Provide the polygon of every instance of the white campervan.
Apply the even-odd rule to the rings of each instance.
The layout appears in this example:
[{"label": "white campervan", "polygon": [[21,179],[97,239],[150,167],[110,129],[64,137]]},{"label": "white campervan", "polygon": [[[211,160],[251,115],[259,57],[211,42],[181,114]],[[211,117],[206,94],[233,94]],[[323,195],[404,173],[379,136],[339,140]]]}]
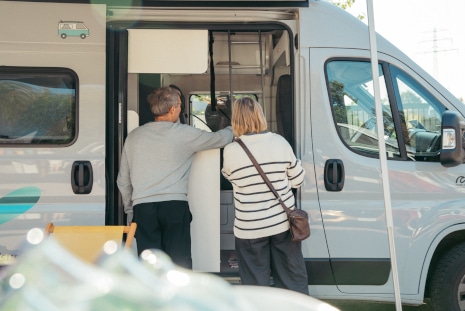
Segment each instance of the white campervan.
[{"label": "white campervan", "polygon": [[[120,156],[125,137],[131,129],[153,120],[145,98],[152,89],[166,85],[175,85],[181,89],[185,99],[184,119],[189,125],[214,131],[229,125],[233,99],[245,95],[255,96],[263,106],[270,130],[281,134],[290,142],[307,171],[304,186],[296,194],[298,206],[309,213],[313,235],[302,243],[311,295],[320,298],[389,301],[395,300],[380,164],[368,27],[344,11],[324,1],[186,1],[146,0],[142,5],[125,6],[126,1],[77,1],[0,1],[0,22],[4,30],[0,34],[0,253],[18,255],[26,232],[33,227],[43,228],[51,221],[58,225],[77,224],[99,225],[123,224],[126,220],[116,184]],[[418,305],[430,296],[435,310],[459,311],[465,309],[465,224],[464,105],[409,58],[381,36],[377,36],[380,90],[392,213],[400,292],[403,303]],[[189,198],[194,220],[192,225],[194,268],[230,277],[237,277],[233,238],[234,200],[231,185],[220,176],[221,150],[211,150],[197,155],[190,178]],[[56,28],[62,21],[79,21],[92,35],[66,35],[66,41]]]}]

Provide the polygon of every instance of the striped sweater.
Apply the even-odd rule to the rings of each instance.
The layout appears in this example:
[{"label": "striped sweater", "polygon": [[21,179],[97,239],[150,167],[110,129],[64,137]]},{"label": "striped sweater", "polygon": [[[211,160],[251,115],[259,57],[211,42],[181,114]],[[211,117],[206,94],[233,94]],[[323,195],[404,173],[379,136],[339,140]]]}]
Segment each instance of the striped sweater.
[{"label": "striped sweater", "polygon": [[[235,142],[225,146],[222,171],[223,176],[231,182],[233,186],[235,210],[234,233],[237,238],[246,239],[260,238],[281,233],[289,229],[286,213],[264,181],[240,145]],[[286,205],[291,209],[295,208],[295,199],[291,188],[297,188],[302,185],[305,173],[300,161],[296,158],[291,147],[285,139],[278,134],[267,132],[262,134],[244,135],[240,137],[257,160]]]}]

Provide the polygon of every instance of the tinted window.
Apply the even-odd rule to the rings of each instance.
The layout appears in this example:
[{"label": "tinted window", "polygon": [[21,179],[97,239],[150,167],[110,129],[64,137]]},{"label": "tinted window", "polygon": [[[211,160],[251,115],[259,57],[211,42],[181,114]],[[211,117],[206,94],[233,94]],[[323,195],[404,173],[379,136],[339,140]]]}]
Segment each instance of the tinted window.
[{"label": "tinted window", "polygon": [[77,78],[72,71],[64,69],[41,69],[0,67],[0,144],[31,144],[35,145],[42,144],[63,145],[70,144],[75,138],[76,132]]},{"label": "tinted window", "polygon": [[442,115],[445,110],[444,106],[416,81],[404,72],[394,66],[390,66],[390,70],[396,95],[396,101],[399,112],[400,120],[408,159],[416,161],[434,161],[438,163],[441,145],[441,135],[440,137]]},{"label": "tinted window", "polygon": [[[357,152],[365,155],[374,157],[379,155],[378,138],[376,123],[376,115],[371,66],[370,62],[364,61],[354,61],[336,60],[327,63],[326,70],[329,89],[331,106],[337,130],[341,138],[349,148]],[[385,83],[383,69],[379,66],[381,99],[383,111],[384,131],[384,136],[386,143],[387,156],[391,158],[396,158],[400,157],[400,152]]]}]

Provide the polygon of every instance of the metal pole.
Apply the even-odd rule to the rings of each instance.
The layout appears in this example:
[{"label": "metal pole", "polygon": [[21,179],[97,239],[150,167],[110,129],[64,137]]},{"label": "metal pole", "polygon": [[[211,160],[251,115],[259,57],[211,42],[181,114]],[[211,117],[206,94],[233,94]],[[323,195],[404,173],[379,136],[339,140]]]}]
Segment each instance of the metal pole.
[{"label": "metal pole", "polygon": [[373,0],[367,0],[367,9],[369,33],[370,45],[371,62],[373,78],[374,93],[375,97],[376,119],[378,136],[379,154],[381,170],[385,210],[387,227],[391,261],[392,274],[396,306],[396,311],[401,311],[402,307],[400,293],[395,246],[393,227],[393,223],[391,199],[389,183],[386,151],[384,135],[383,111],[380,96],[380,90],[379,73],[377,51],[376,34],[374,24]]}]

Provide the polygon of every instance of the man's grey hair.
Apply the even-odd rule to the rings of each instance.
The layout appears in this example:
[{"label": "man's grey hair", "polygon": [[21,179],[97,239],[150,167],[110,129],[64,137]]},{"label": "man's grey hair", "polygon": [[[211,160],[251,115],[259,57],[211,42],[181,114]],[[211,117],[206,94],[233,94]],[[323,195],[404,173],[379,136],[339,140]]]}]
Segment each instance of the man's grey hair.
[{"label": "man's grey hair", "polygon": [[147,100],[150,106],[150,109],[154,116],[161,116],[167,114],[172,107],[177,107],[179,103],[180,92],[174,88],[170,87],[161,87],[156,89],[150,94],[148,95]]}]

